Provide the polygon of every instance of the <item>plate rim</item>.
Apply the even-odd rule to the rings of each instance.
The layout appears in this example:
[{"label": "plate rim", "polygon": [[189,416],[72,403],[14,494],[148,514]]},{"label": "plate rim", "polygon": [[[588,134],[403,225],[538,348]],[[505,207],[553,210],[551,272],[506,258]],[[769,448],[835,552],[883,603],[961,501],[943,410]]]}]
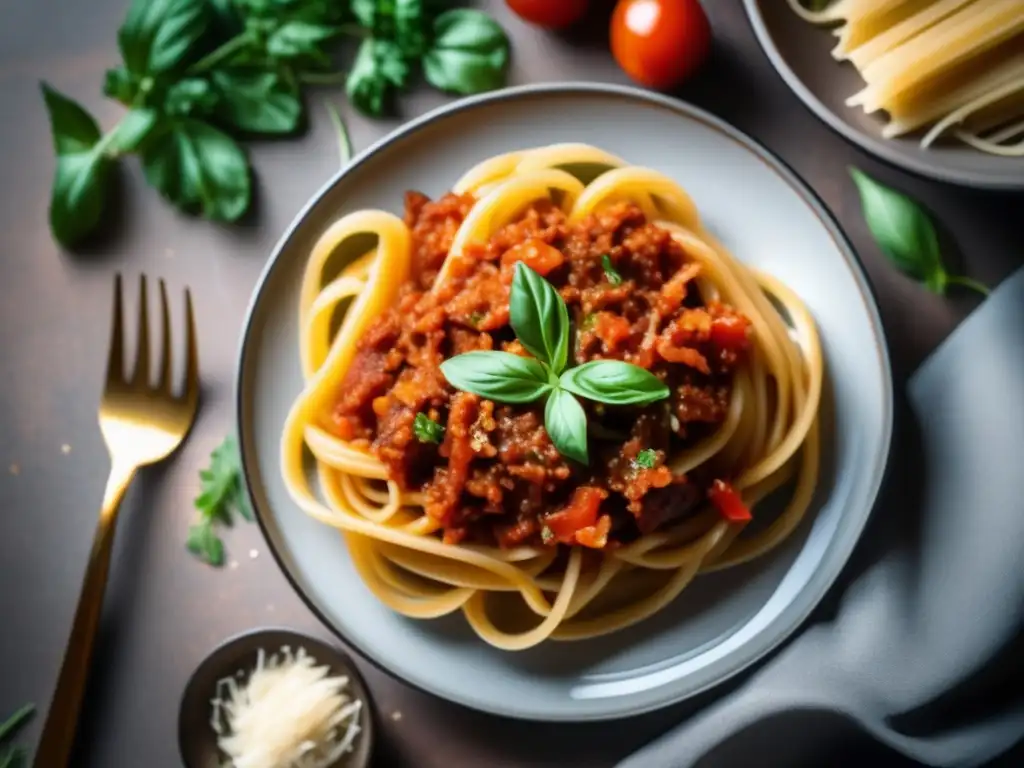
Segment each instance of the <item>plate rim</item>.
[{"label": "plate rim", "polygon": [[[784,160],[755,138],[694,104],[632,86],[602,83],[568,81],[519,85],[464,98],[440,106],[396,128],[358,154],[326,182],[304,204],[276,242],[253,289],[246,311],[237,351],[235,375],[235,418],[243,480],[254,510],[257,524],[277,565],[294,592],[321,624],[353,653],[393,679],[416,690],[474,710],[518,720],[541,722],[593,722],[615,720],[664,709],[718,686],[753,666],[795,635],[824,598],[849,561],[877,504],[891,464],[895,411],[895,388],[887,337],[881,319],[877,297],[863,263],[831,211],[813,188]],[[287,564],[263,516],[272,513],[257,502],[251,468],[256,458],[248,455],[245,422],[245,372],[252,327],[264,290],[289,241],[318,203],[351,172],[396,141],[439,119],[481,106],[520,98],[581,94],[624,98],[670,110],[685,119],[696,120],[749,150],[807,203],[847,261],[873,328],[883,387],[881,408],[883,449],[877,454],[867,510],[855,531],[841,547],[824,576],[820,576],[811,596],[800,601],[801,607],[753,654],[743,658],[708,683],[652,702],[617,711],[534,715],[515,707],[491,707],[410,681],[343,633],[304,589]]]},{"label": "plate rim", "polygon": [[995,178],[983,172],[959,171],[929,164],[914,157],[905,155],[894,150],[891,143],[857,129],[842,119],[822,102],[804,83],[784,58],[765,22],[760,5],[763,0],[743,0],[744,8],[759,45],[773,68],[804,106],[841,137],[876,158],[890,165],[928,179],[960,187],[990,191],[1013,192],[1024,191],[1024,172],[1017,183],[1012,177]]}]

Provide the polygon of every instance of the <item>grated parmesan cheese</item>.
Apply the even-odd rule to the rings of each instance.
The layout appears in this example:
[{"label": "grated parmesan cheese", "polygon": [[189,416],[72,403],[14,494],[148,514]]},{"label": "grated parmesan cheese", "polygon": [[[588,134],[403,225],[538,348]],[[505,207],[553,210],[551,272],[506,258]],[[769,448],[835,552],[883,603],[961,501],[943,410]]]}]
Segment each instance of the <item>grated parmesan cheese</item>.
[{"label": "grated parmesan cheese", "polygon": [[345,693],[349,682],[347,676],[328,677],[329,667],[320,665],[300,647],[294,654],[289,646],[285,646],[267,659],[262,648],[258,652],[256,668],[245,682],[241,683],[244,673],[218,681],[216,697],[211,702],[213,708],[211,726],[218,737],[218,747],[229,757],[227,768],[328,768],[351,749],[360,730],[358,723],[362,702]]}]

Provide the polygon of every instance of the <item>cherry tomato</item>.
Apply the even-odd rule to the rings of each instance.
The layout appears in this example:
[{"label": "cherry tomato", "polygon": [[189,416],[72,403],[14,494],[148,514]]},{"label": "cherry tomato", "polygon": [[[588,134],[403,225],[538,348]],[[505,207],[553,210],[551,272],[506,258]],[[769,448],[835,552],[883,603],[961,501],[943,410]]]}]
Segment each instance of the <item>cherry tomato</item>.
[{"label": "cherry tomato", "polygon": [[590,0],[506,0],[507,5],[519,16],[526,21],[539,26],[554,29],[564,28],[579,20],[586,12]]},{"label": "cherry tomato", "polygon": [[618,63],[631,78],[649,88],[666,89],[678,84],[694,72],[708,55],[711,39],[711,27],[699,0],[619,0],[611,20],[611,50]]}]

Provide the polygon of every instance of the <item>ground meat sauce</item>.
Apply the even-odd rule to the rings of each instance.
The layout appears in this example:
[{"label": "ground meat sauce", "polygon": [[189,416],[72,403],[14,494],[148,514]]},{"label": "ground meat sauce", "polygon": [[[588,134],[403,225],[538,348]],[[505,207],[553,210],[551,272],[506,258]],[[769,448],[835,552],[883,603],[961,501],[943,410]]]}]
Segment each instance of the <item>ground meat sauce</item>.
[{"label": "ground meat sauce", "polygon": [[[707,496],[713,477],[673,475],[665,458],[706,435],[726,417],[732,371],[748,350],[749,320],[727,306],[703,301],[693,281],[700,269],[664,229],[647,222],[640,208],[623,202],[572,225],[561,210],[548,202],[534,204],[515,222],[499,230],[486,245],[471,246],[450,269],[439,291],[430,291],[461,223],[474,203],[472,196],[448,194],[435,202],[414,191],[406,196],[406,222],[413,234],[412,273],[395,306],[367,329],[337,398],[331,427],[338,436],[373,451],[401,488],[425,492],[425,512],[443,524],[445,542],[471,541],[504,546],[574,543],[602,550],[685,518]],[[583,467],[560,456],[543,427],[543,403],[508,406],[451,388],[438,368],[445,359],[473,350],[502,350],[525,355],[509,325],[509,295],[515,262],[522,260],[560,290],[576,330],[571,365],[598,359],[621,359],[650,370],[670,386],[670,398],[644,407],[616,407],[583,401],[588,416],[590,466]],[[445,427],[441,444],[418,440],[413,423],[420,412]],[[647,448],[655,452],[653,467],[641,466],[636,457]],[[605,255],[615,271],[605,272]]]}]

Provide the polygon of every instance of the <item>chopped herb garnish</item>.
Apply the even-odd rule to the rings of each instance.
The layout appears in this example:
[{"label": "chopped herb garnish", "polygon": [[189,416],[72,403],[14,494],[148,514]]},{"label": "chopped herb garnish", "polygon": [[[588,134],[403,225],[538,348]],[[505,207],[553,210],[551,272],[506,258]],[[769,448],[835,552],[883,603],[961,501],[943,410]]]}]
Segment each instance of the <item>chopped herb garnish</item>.
[{"label": "chopped herb garnish", "polygon": [[541,537],[544,544],[550,544],[554,542],[555,538],[555,533],[546,525],[541,528]]},{"label": "chopped herb garnish", "polygon": [[469,315],[468,320],[469,324],[474,328],[478,327],[485,317],[485,314],[481,312],[474,312]]},{"label": "chopped herb garnish", "polygon": [[188,529],[187,547],[193,554],[212,566],[221,566],[225,560],[223,543],[215,531],[215,525],[219,522],[229,526],[233,523],[232,515],[236,512],[248,521],[253,521],[253,512],[242,481],[240,452],[235,438],[229,435],[212,453],[209,467],[200,471],[200,494],[193,502],[199,513],[199,520]]},{"label": "chopped herb garnish", "polygon": [[656,452],[652,449],[644,449],[639,452],[633,462],[637,468],[650,469],[654,468],[657,458]]},{"label": "chopped herb garnish", "polygon": [[586,313],[583,318],[580,327],[581,331],[588,331],[594,328],[597,320],[597,313]]},{"label": "chopped herb garnish", "polygon": [[614,286],[620,285],[623,281],[621,274],[616,270],[612,264],[611,259],[609,254],[604,254],[601,258],[603,270],[610,284]]},{"label": "chopped herb garnish", "polygon": [[413,427],[414,434],[419,441],[425,443],[440,443],[444,434],[444,427],[440,424],[421,412],[416,415]]}]

